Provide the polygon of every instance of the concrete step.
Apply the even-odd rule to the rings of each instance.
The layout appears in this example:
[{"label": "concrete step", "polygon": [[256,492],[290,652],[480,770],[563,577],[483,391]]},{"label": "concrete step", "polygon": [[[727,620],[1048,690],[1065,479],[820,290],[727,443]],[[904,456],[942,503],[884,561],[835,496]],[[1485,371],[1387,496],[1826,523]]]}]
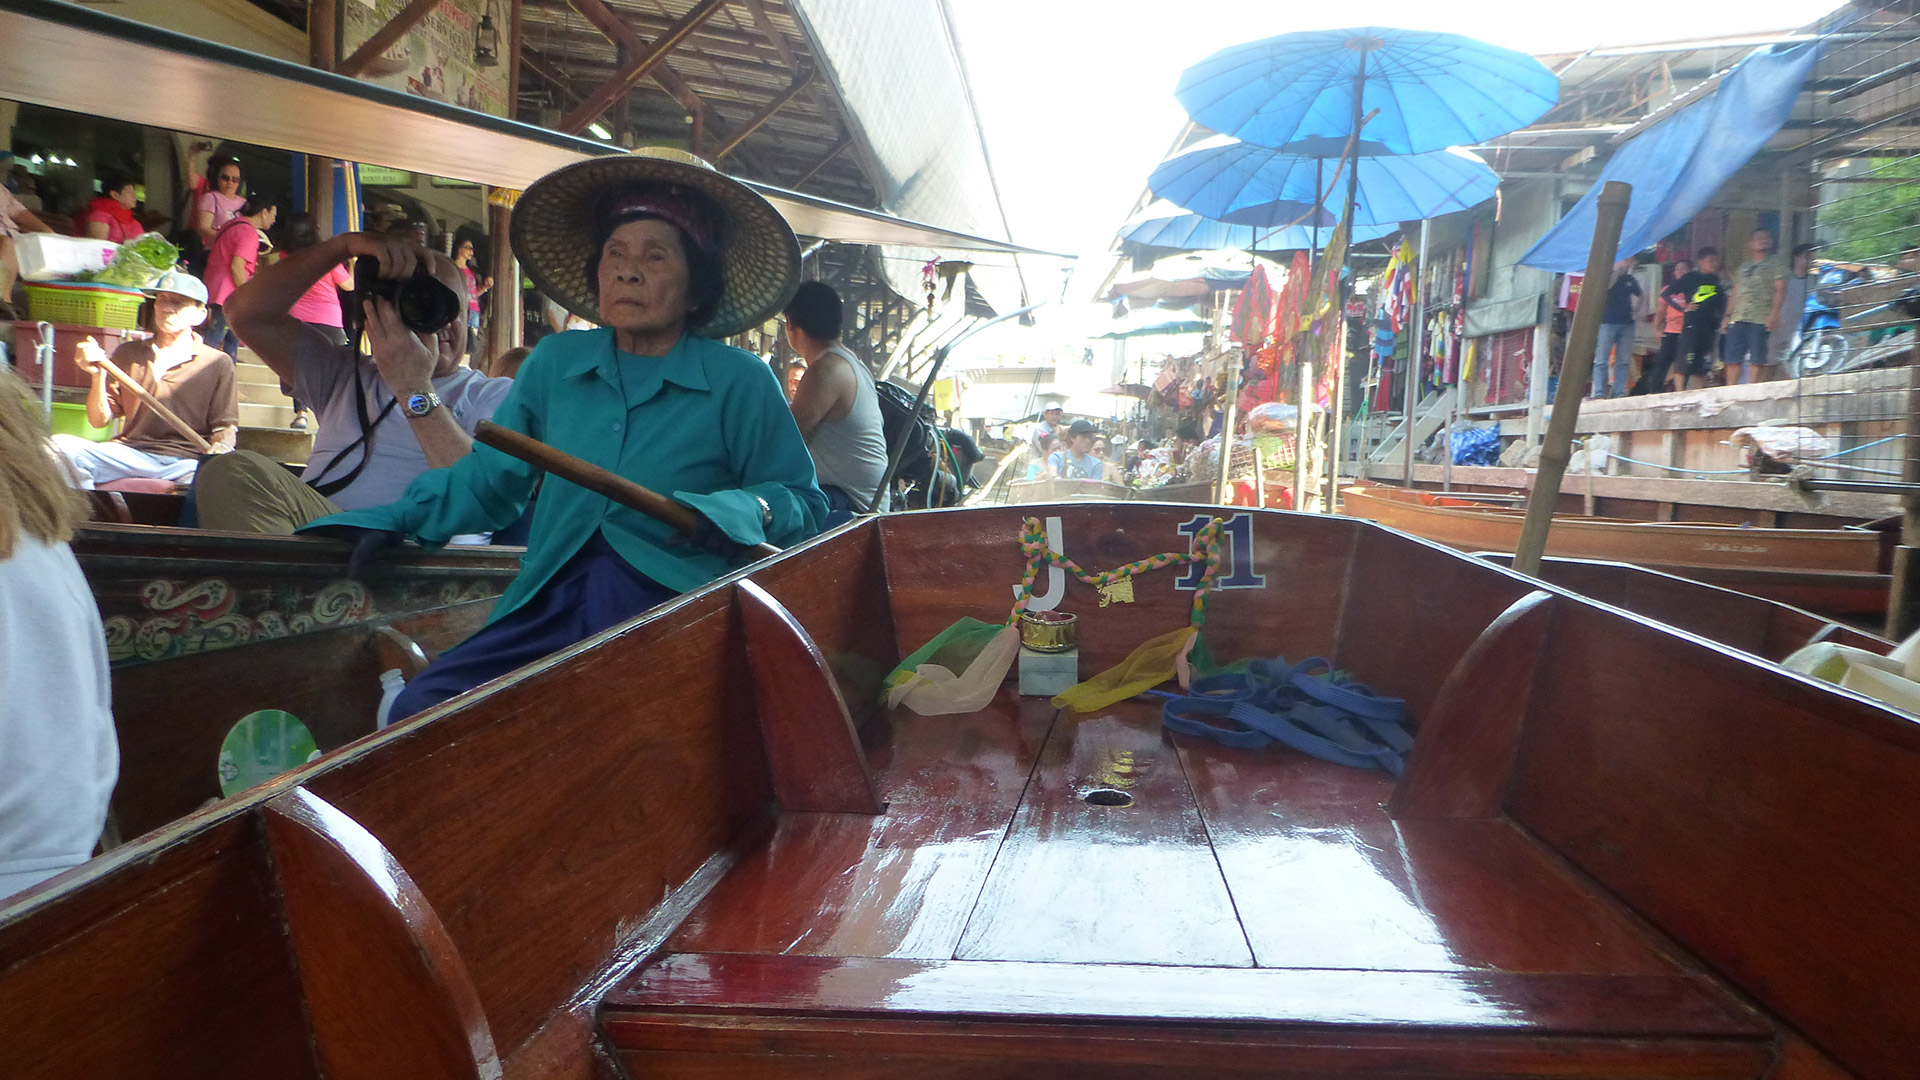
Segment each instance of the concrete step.
[{"label": "concrete step", "polygon": [[249,401],[243,398],[240,405],[240,418],[242,427],[269,428],[288,428],[294,418],[294,413],[289,402],[283,398],[280,403],[261,403]]},{"label": "concrete step", "polygon": [[274,460],[289,463],[304,463],[311,454],[312,438],[310,432],[278,428],[242,426],[238,434],[237,444],[239,448],[253,451]]}]

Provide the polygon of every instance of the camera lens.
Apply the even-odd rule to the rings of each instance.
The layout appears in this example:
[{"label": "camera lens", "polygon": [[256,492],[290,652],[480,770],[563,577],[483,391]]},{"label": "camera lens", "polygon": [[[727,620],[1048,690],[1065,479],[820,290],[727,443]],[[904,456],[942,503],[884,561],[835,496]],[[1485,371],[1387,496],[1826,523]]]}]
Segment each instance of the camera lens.
[{"label": "camera lens", "polygon": [[435,332],[454,321],[458,314],[458,297],[445,285],[436,278],[423,274],[400,284],[394,298],[402,322],[411,329],[423,333]]}]

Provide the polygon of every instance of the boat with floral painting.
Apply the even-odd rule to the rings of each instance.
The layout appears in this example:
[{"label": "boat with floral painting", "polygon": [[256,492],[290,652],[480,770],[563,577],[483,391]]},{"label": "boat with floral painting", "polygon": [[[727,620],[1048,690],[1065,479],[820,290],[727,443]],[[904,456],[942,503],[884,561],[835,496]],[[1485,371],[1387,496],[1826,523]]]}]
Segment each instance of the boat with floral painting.
[{"label": "boat with floral painting", "polygon": [[[1920,886],[1906,869],[1920,744],[1912,718],[1708,639],[1715,610],[1702,604],[1688,633],[1357,519],[1164,504],[1085,502],[908,513],[864,519],[752,564],[691,594],[101,856],[0,907],[0,999],[11,1069],[33,1076],[834,1077],[1084,1076],[1101,1069],[1233,1077],[1904,1077],[1920,1023],[1902,995],[1920,974]],[[1040,654],[1020,645],[1020,612],[1072,614],[1070,647]],[[1021,683],[1071,678],[1056,696]]]}]

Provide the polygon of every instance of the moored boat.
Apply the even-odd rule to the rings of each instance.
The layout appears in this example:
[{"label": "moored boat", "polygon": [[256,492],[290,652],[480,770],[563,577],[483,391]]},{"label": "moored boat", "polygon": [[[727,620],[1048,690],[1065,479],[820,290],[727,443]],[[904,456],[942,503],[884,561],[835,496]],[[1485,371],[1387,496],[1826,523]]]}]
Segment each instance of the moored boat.
[{"label": "moored boat", "polygon": [[[1119,1069],[1198,1077],[1904,1077],[1920,1026],[1903,995],[1920,973],[1910,800],[1920,781],[1920,732],[1910,718],[1712,642],[1359,520],[1159,504],[1072,504],[932,512],[867,519],[795,548],[87,864],[0,907],[0,1016],[7,1017],[9,1068],[31,1076],[1074,1076]],[[1273,747],[1246,750],[1163,730],[1159,701],[1127,700],[1081,716],[1002,686],[983,709],[935,717],[872,709],[882,675],[959,616],[1004,619],[1037,530],[1088,571],[1136,563],[1220,535],[1202,633],[1215,657],[1319,657],[1407,704],[1418,735],[1399,779]],[[1116,665],[1145,639],[1188,625],[1206,575],[1178,560],[1131,576],[1130,600],[1042,567],[1038,590],[1078,616],[1081,675]]]},{"label": "moored boat", "polygon": [[110,807],[109,842],[126,840],[160,827],[221,794],[216,768],[223,738],[237,721],[262,709],[287,712],[307,726],[321,750],[332,750],[373,731],[383,665],[406,662],[417,648],[421,664],[478,629],[520,567],[520,547],[448,547],[432,553],[411,547],[375,564],[362,581],[348,577],[346,545],[316,538],[243,535],[166,527],[95,524],[81,528],[71,543],[103,616],[112,675],[113,709],[121,752],[120,778]]},{"label": "moored boat", "polygon": [[[1863,529],[1776,529],[1556,515],[1547,542],[1547,555],[1634,564],[1786,603],[1827,615],[1856,615],[1884,612],[1888,586],[1886,542],[1880,533]],[[1342,489],[1341,513],[1374,521],[1463,551],[1512,553],[1517,545],[1524,511],[1431,492],[1379,486],[1350,486]]]}]

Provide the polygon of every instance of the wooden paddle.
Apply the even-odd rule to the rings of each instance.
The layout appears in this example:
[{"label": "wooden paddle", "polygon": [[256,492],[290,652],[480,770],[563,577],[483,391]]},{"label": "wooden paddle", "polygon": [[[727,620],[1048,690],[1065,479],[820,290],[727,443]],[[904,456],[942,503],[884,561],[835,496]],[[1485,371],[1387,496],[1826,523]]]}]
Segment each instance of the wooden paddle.
[{"label": "wooden paddle", "polygon": [[[98,365],[113,378],[136,395],[144,405],[150,408],[194,446],[198,454],[206,455],[214,452],[211,444],[129,375],[111,362],[103,353],[94,363]],[[89,337],[86,342],[96,349],[101,349],[95,340]]]},{"label": "wooden paddle", "polygon": [[[663,522],[686,534],[693,534],[699,525],[700,516],[691,509],[596,465],[591,464],[523,434],[482,420],[474,433],[475,440],[561,478]],[[782,549],[767,543],[745,546],[756,559],[776,554]]]}]

